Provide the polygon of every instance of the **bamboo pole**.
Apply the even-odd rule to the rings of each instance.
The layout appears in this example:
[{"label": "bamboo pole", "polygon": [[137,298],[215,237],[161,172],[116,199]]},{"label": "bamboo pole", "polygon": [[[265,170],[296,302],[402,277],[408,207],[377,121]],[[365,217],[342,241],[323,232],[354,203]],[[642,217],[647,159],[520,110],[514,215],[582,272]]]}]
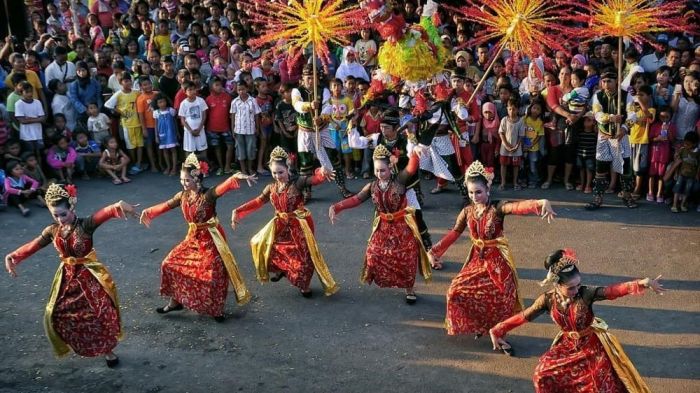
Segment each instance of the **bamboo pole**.
[{"label": "bamboo pole", "polygon": [[505,48],[505,44],[502,44],[499,49],[492,59],[489,65],[485,71],[471,95],[467,102],[466,102],[465,106],[468,107],[475,97],[477,93],[485,82],[489,73],[492,69],[496,61],[502,52]]},{"label": "bamboo pole", "polygon": [[[620,116],[622,107],[621,108],[622,102],[621,104],[622,99],[621,95],[622,87],[621,85],[622,81],[622,75],[623,69],[622,65],[623,61],[623,53],[622,55],[623,48],[623,38],[621,35],[618,39],[618,63],[617,88],[617,115]],[[617,132],[615,133],[619,134],[621,127],[621,123],[616,123]]]},{"label": "bamboo pole", "polygon": [[318,126],[316,120],[319,115],[318,110],[313,106],[318,99],[318,87],[317,62],[315,44],[312,44],[312,59],[313,81],[313,93],[312,95],[314,103],[312,104],[313,112],[312,118],[314,127],[315,137],[315,144],[316,154],[319,155],[320,135],[320,131]]}]

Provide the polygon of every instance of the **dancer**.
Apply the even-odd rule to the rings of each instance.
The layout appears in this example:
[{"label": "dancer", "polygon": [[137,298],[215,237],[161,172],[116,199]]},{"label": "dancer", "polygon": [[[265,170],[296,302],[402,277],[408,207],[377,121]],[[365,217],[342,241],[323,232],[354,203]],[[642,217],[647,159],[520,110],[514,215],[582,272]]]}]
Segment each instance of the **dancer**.
[{"label": "dancer", "polygon": [[[234,230],[241,219],[270,202],[275,210],[275,217],[250,240],[257,277],[260,282],[272,281],[277,282],[284,276],[307,298],[312,297],[310,282],[315,269],[323,286],[325,295],[329,296],[337,291],[338,287],[331,275],[325,262],[319,251],[314,235],[314,224],[309,210],[304,207],[302,191],[307,186],[318,185],[327,180],[333,180],[333,173],[323,167],[316,170],[313,176],[305,176],[293,177],[289,170],[288,155],[281,147],[276,147],[271,153],[269,165],[274,182],[265,187],[261,195],[237,208],[232,211],[231,224]],[[269,270],[276,274],[269,279]]]},{"label": "dancer", "polygon": [[[403,127],[399,127],[400,121],[400,115],[396,109],[388,108],[382,115],[380,122],[380,133],[372,134],[366,137],[360,135],[356,128],[349,128],[348,137],[350,147],[354,149],[364,149],[380,145],[384,145],[392,153],[391,162],[391,172],[395,176],[408,165],[410,152],[417,143],[415,135],[407,131],[407,137],[398,132]],[[410,175],[405,184],[407,205],[415,210],[415,218],[423,245],[427,251],[432,247],[432,240],[422,214],[422,194],[420,190],[420,180],[417,172]]]},{"label": "dancer", "polygon": [[565,249],[556,251],[545,259],[544,265],[548,275],[541,285],[553,284],[554,288],[539,296],[532,306],[499,323],[489,331],[495,351],[509,345],[505,340],[505,335],[511,330],[548,312],[555,323],[561,328],[548,351],[541,356],[533,377],[536,393],[561,392],[629,392],[642,393],[650,391],[614,336],[608,332],[608,326],[603,320],[594,316],[591,305],[597,301],[614,299],[631,294],[640,294],[650,287],[656,294],[662,294],[665,290],[660,282],[661,274],[654,280],[646,278],[604,287],[592,287],[581,285],[581,276],[577,267],[578,261],[573,250]]},{"label": "dancer", "polygon": [[361,276],[361,281],[368,284],[374,283],[383,288],[392,287],[405,289],[406,295],[405,299],[408,304],[415,304],[417,298],[414,288],[417,267],[426,281],[431,279],[431,269],[414,216],[415,209],[407,206],[406,185],[410,178],[417,172],[419,164],[419,156],[427,150],[421,145],[414,147],[407,166],[395,176],[391,173],[391,152],[383,145],[377,145],[373,155],[375,180],[364,187],[357,195],[332,205],[329,209],[329,216],[331,223],[335,223],[337,215],[343,210],[355,207],[370,198],[375,205],[376,212],[369,240]]},{"label": "dancer", "polygon": [[[429,254],[433,265],[441,266],[440,258],[459,237],[464,230],[468,229],[472,244],[467,253],[467,260],[460,272],[452,281],[447,294],[447,307],[446,326],[448,335],[469,334],[474,333],[478,338],[499,322],[511,316],[522,309],[514,260],[507,240],[503,234],[504,215],[513,214],[521,215],[538,214],[550,222],[556,215],[547,199],[515,202],[495,201],[490,200],[491,184],[494,176],[492,168],[486,168],[478,161],[474,161],[467,170],[466,183],[472,203],[462,209],[452,230],[432,248]],[[513,353],[510,347],[503,350]]]},{"label": "dancer", "polygon": [[[345,186],[345,173],[342,166],[341,154],[336,149],[335,141],[331,138],[328,128],[328,118],[332,111],[330,103],[330,93],[328,89],[317,87],[317,98],[315,102],[313,92],[315,84],[312,66],[304,66],[301,86],[292,90],[292,104],[297,113],[299,166],[301,175],[311,177],[313,170],[314,152],[322,166],[328,169],[334,168],[335,174],[335,180],[343,199],[354,195]],[[311,198],[311,185],[306,185],[302,191],[305,203]],[[321,142],[317,151],[316,140],[317,136]],[[321,110],[322,115],[317,115],[317,110]]]},{"label": "dancer", "polygon": [[247,304],[251,296],[246,287],[235,260],[230,250],[215,210],[217,199],[228,192],[239,188],[239,180],[246,180],[249,186],[257,181],[256,177],[239,173],[235,174],[214,188],[203,188],[202,180],[209,170],[206,162],[200,162],[194,153],[190,153],[182,166],[180,177],[183,190],[169,200],[146,209],[142,212],[140,222],[150,228],[151,221],[160,215],[178,206],[182,207],[183,215],[189,226],[186,238],[171,250],[163,261],[160,294],[171,298],[166,306],[157,308],[156,311],[161,314],[182,310],[186,307],[195,312],[212,316],[218,322],[224,322],[224,309],[228,286],[227,279],[231,281],[239,305]]},{"label": "dancer", "polygon": [[133,206],[123,201],[108,206],[85,218],[78,218],[75,212],[77,200],[77,188],[71,185],[50,184],[45,196],[49,211],[56,222],[45,228],[39,237],[19,248],[5,257],[5,267],[11,276],[16,277],[16,265],[52,242],[59,253],[61,262],[54,277],[44,318],[45,331],[56,355],[60,357],[67,355],[71,350],[79,355],[87,357],[104,356],[108,367],[114,368],[120,361],[113,351],[122,335],[116,287],[107,268],[98,260],[93,245],[93,234],[100,225],[112,218],[136,217]]}]

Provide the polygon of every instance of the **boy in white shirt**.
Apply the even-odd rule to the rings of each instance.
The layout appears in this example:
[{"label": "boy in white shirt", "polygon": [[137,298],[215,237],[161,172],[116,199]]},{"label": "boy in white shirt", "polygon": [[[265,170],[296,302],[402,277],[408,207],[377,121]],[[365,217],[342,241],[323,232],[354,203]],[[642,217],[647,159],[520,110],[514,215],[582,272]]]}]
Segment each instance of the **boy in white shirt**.
[{"label": "boy in white shirt", "polygon": [[178,115],[185,130],[183,140],[183,150],[188,153],[193,152],[197,153],[201,152],[201,156],[206,157],[207,143],[204,125],[206,124],[207,112],[208,107],[204,99],[197,95],[197,89],[195,84],[191,82],[186,82],[182,85],[187,97],[180,105]]},{"label": "boy in white shirt", "polygon": [[40,150],[44,147],[43,140],[43,129],[42,124],[45,120],[45,114],[41,101],[33,98],[34,88],[29,82],[25,81],[20,83],[20,89],[22,92],[22,99],[15,104],[15,117],[20,124],[20,139],[24,146],[24,150],[31,151],[35,154],[41,166],[41,157]]},{"label": "boy in white shirt", "polygon": [[257,149],[256,142],[257,137],[260,133],[259,124],[259,119],[261,110],[256,100],[248,95],[248,87],[244,84],[238,84],[237,89],[238,97],[232,101],[230,110],[231,116],[231,125],[236,143],[236,155],[243,173],[249,175],[256,175],[254,164]]},{"label": "boy in white shirt", "polygon": [[52,99],[51,106],[52,112],[56,114],[60,113],[64,115],[66,119],[66,125],[69,130],[76,130],[76,122],[77,116],[76,111],[70,98],[66,95],[67,91],[67,87],[65,83],[57,79],[49,81],[49,89],[55,93]]},{"label": "boy in white shirt", "polygon": [[89,117],[87,121],[87,126],[88,130],[92,135],[92,139],[102,146],[106,144],[107,139],[111,136],[110,129],[111,121],[107,115],[100,112],[96,103],[88,103],[87,110]]}]

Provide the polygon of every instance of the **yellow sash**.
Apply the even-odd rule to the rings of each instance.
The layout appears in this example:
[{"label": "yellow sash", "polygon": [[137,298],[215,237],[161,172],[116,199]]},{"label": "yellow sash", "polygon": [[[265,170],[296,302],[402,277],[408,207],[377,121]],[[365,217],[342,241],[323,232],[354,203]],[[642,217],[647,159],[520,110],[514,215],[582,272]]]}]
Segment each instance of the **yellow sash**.
[{"label": "yellow sash", "polygon": [[[629,393],[652,393],[646,384],[638,372],[629,358],[628,358],[619,342],[613,335],[609,333],[607,323],[596,316],[590,327],[593,333],[597,336],[604,348],[607,355],[610,360],[617,375],[623,383]],[[553,341],[552,345],[553,347],[566,332],[560,331]]]},{"label": "yellow sash", "polygon": [[516,303],[513,312],[516,313],[524,309],[519,290],[519,281],[516,268],[507,238],[503,236],[494,239],[485,241],[480,239],[471,238],[471,244],[467,253],[467,260],[465,264],[468,263],[473,249],[475,247],[481,250],[486,247],[496,247],[499,251],[513,272],[516,291]]},{"label": "yellow sash", "polygon": [[57,357],[61,357],[66,355],[71,351],[68,346],[54,329],[52,319],[53,313],[60,290],[61,285],[63,278],[63,269],[64,265],[83,265],[95,277],[111,299],[116,309],[120,327],[120,333],[118,339],[122,339],[121,319],[119,309],[119,303],[117,295],[116,287],[109,272],[97,259],[94,248],[89,254],[82,258],[71,257],[61,258],[61,263],[57,270],[52,283],[48,302],[46,306],[44,318],[44,329]]},{"label": "yellow sash", "polygon": [[251,294],[248,290],[243,279],[234,257],[226,241],[218,230],[219,221],[217,217],[213,217],[205,223],[189,223],[187,237],[193,236],[196,230],[203,227],[207,228],[214,242],[216,248],[221,257],[229,277],[230,281],[233,286],[237,303],[241,305],[248,303],[251,298]]},{"label": "yellow sash", "polygon": [[269,281],[268,265],[271,250],[275,240],[275,222],[279,219],[296,219],[299,223],[311,257],[312,262],[324,289],[325,296],[329,296],[337,292],[339,288],[332,276],[319,250],[313,233],[306,220],[311,214],[305,207],[294,211],[293,213],[279,212],[257,233],[251,238],[251,250],[257,278],[261,282],[265,282]]},{"label": "yellow sash", "polygon": [[[390,221],[404,219],[411,230],[414,237],[419,245],[419,270],[425,281],[430,282],[432,278],[432,272],[428,256],[421,239],[419,230],[415,221],[415,208],[407,207],[403,210],[396,213],[382,213],[376,214],[372,226],[372,230],[369,239],[371,239],[378,227],[381,220]],[[367,283],[367,259],[365,258],[361,274],[361,283]]]}]

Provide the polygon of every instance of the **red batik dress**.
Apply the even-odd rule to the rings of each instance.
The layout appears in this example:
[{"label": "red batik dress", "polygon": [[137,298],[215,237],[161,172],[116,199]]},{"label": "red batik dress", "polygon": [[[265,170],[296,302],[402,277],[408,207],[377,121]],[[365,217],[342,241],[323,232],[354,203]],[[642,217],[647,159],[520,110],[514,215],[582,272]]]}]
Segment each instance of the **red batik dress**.
[{"label": "red batik dress", "polygon": [[507,240],[503,233],[503,221],[506,214],[538,214],[540,209],[540,201],[533,200],[518,202],[490,202],[479,217],[473,204],[463,208],[458,217],[454,228],[439,242],[432,247],[431,252],[440,258],[467,228],[472,244],[467,254],[467,260],[460,272],[452,281],[447,294],[446,330],[449,335],[468,334],[484,334],[497,323],[509,317],[523,308],[519,299],[517,277],[514,262]]},{"label": "red batik dress", "polygon": [[394,178],[389,181],[385,189],[381,187],[378,179],[366,185],[358,194],[335,204],[334,209],[338,213],[345,209],[354,208],[371,197],[376,209],[372,233],[369,239],[365,257],[365,261],[361,276],[361,282],[368,284],[374,283],[380,287],[413,288],[417,271],[419,267],[426,281],[430,279],[431,273],[429,262],[414,218],[414,209],[408,208],[405,194],[406,188],[405,184],[418,168],[419,161],[417,155],[410,155],[408,166]]},{"label": "red batik dress", "polygon": [[605,287],[582,287],[570,303],[563,305],[562,297],[553,290],[539,296],[531,307],[494,326],[493,332],[496,337],[502,337],[509,331],[547,312],[561,329],[549,350],[541,356],[533,377],[536,393],[576,393],[581,392],[614,393],[628,392],[633,393],[650,391],[614,336],[609,333],[606,323],[593,315],[592,302],[603,300],[612,300],[625,295],[642,293],[643,289],[636,280]]},{"label": "red batik dress", "polygon": [[168,201],[144,210],[144,214],[152,219],[180,205],[183,215],[189,226],[188,233],[184,240],[174,247],[162,262],[160,295],[170,297],[192,311],[216,317],[223,315],[229,279],[231,281],[239,304],[245,304],[250,298],[250,294],[246,288],[235,261],[226,242],[225,233],[216,216],[216,200],[227,192],[240,187],[235,178],[230,178],[216,187],[199,191],[181,191]]},{"label": "red batik dress", "polygon": [[319,168],[313,176],[301,176],[285,184],[275,182],[267,185],[260,195],[235,209],[236,220],[240,220],[270,202],[275,210],[275,215],[271,221],[250,240],[257,277],[260,282],[268,282],[269,272],[284,273],[291,284],[302,290],[308,289],[315,270],[316,271],[327,295],[335,293],[338,289],[318,249],[314,234],[314,224],[311,214],[304,206],[301,190],[308,186],[317,186],[326,180]]},{"label": "red batik dress", "polygon": [[59,224],[55,223],[45,228],[40,236],[9,254],[16,262],[20,262],[52,242],[58,251],[61,262],[54,278],[44,318],[44,326],[48,337],[57,356],[64,356],[72,350],[78,355],[92,357],[108,354],[112,351],[121,335],[119,308],[116,287],[109,272],[98,260],[93,245],[93,232],[102,224],[111,218],[124,217],[117,204],[103,208],[87,218],[77,218],[69,232],[63,232]]}]

